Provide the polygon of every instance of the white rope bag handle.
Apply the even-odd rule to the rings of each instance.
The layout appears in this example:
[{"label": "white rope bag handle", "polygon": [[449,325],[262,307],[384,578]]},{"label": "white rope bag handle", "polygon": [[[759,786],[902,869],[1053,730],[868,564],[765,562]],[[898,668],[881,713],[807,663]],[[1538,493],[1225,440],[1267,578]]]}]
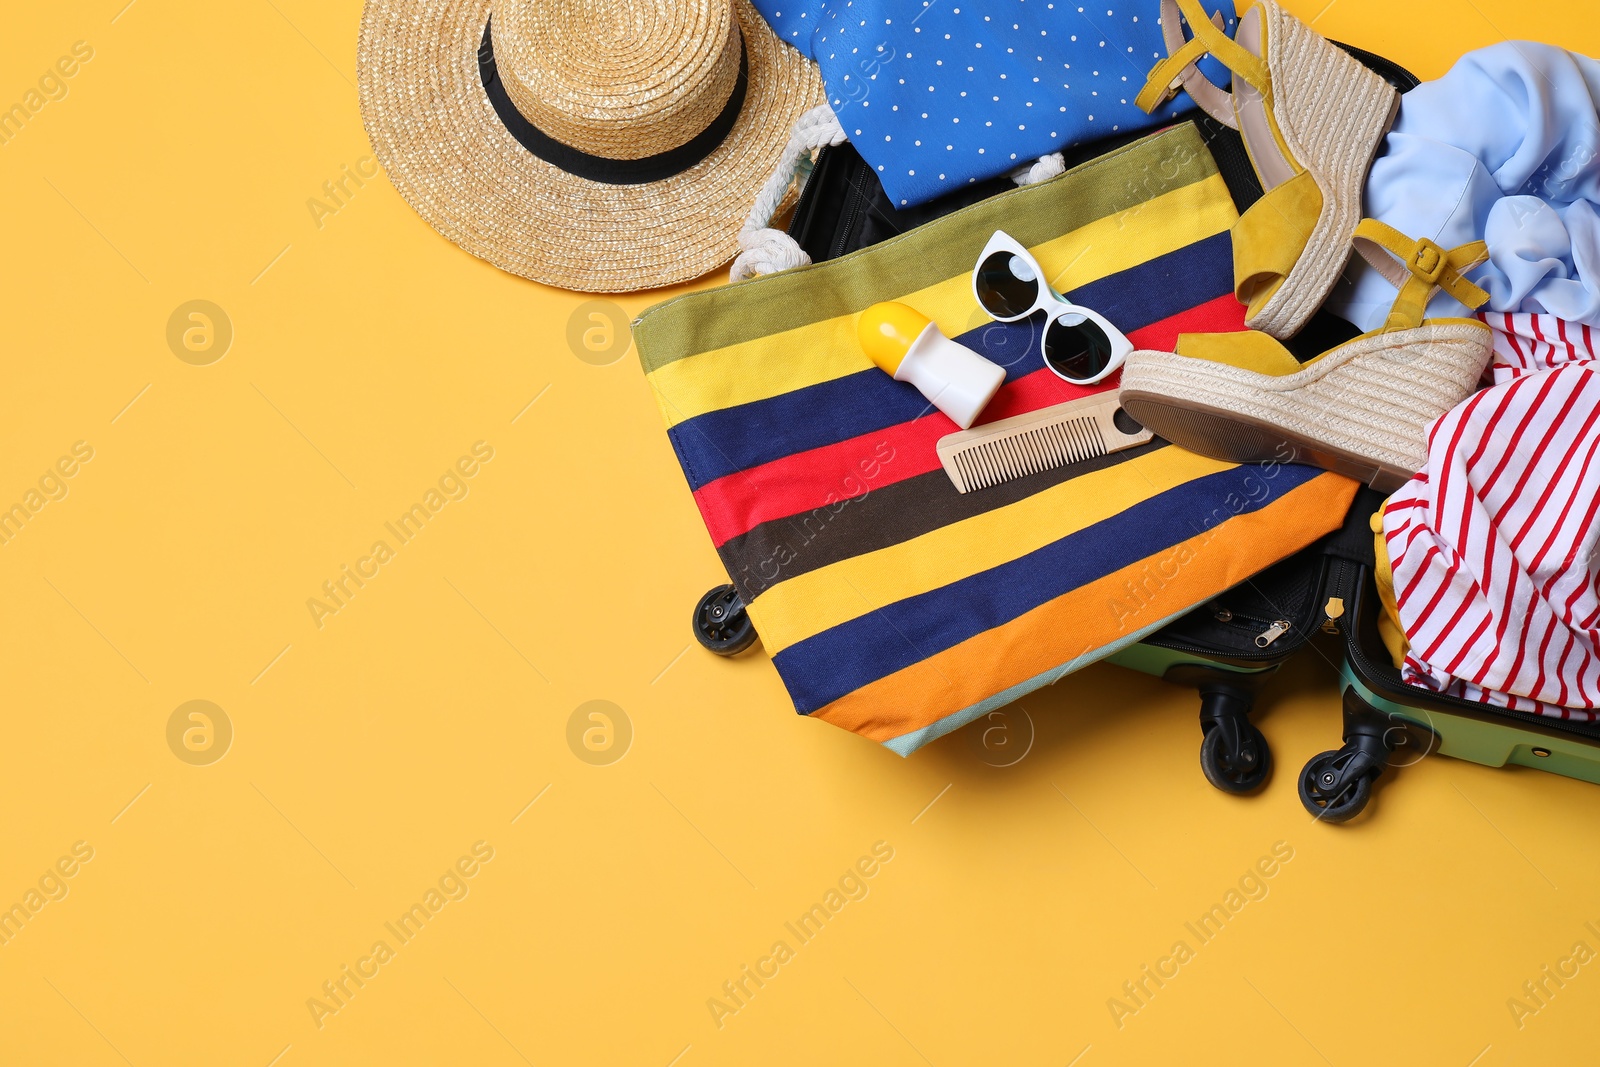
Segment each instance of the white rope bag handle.
[{"label": "white rope bag handle", "polygon": [[1065,172],[1064,156],[1059,152],[1042,156],[1034,163],[1023,166],[1011,174],[1012,181],[1020,187],[1038,183]]},{"label": "white rope bag handle", "polygon": [[842,143],[848,138],[830,107],[822,104],[801,114],[774,171],[762,188],[738,237],[741,250],[730,270],[730,281],[737,281],[811,263],[811,259],[788,234],[769,226],[790,186],[797,176],[803,181],[809,174],[812,163],[811,152],[822,147]]},{"label": "white rope bag handle", "polygon": [[[826,103],[803,113],[797,121],[774,171],[762,188],[738,236],[741,251],[730,268],[730,280],[734,282],[810,264],[811,259],[791,236],[769,225],[790,187],[798,176],[802,184],[812,168],[812,153],[820,148],[845,142],[847,137],[837,118]],[[1040,158],[1037,162],[1020,169],[1011,176],[1018,185],[1032,184],[1056,176],[1064,171],[1064,160],[1058,152]]]}]

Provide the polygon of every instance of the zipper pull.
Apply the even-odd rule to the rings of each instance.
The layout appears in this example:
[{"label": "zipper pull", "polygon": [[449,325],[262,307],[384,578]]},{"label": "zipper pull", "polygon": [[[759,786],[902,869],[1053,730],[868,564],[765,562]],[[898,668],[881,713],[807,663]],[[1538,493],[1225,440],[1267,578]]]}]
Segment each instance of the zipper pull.
[{"label": "zipper pull", "polygon": [[1330,634],[1338,634],[1340,630],[1340,625],[1338,621],[1345,613],[1344,600],[1340,597],[1330,597],[1324,608],[1325,619],[1322,625],[1323,631]]},{"label": "zipper pull", "polygon": [[1265,648],[1269,646],[1292,628],[1290,622],[1283,620],[1277,620],[1255,638],[1255,643],[1258,647]]},{"label": "zipper pull", "polygon": [[1232,621],[1233,615],[1231,611],[1227,608],[1219,607],[1214,612],[1214,616],[1217,621],[1225,623]]}]

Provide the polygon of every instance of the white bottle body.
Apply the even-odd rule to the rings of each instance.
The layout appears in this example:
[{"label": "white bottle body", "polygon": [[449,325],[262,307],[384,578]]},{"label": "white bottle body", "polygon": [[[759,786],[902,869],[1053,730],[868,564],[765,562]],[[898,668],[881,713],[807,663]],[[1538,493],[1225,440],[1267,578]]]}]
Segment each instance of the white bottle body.
[{"label": "white bottle body", "polygon": [[1005,381],[1005,370],[968,348],[944,336],[935,324],[929,322],[906,352],[894,376],[897,380],[914,384],[924,396],[963,429],[968,429]]}]

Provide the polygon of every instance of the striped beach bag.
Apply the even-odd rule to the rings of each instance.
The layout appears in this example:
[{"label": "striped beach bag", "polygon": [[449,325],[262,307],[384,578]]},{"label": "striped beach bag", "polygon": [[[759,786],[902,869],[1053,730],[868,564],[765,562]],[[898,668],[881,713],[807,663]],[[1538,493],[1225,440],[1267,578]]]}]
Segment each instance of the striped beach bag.
[{"label": "striped beach bag", "polygon": [[633,326],[640,357],[705,525],[797,710],[875,740],[902,754],[1141,639],[1170,620],[1338,527],[1356,488],[1349,479],[1294,464],[1234,465],[1194,455],[1160,441],[961,495],[941,468],[934,447],[957,427],[916,391],[867,363],[856,342],[856,316],[875,301],[899,300],[926,314],[941,330],[1006,368],[1006,383],[981,416],[985,423],[1116,387],[1116,379],[1087,388],[1070,385],[1043,366],[1035,323],[994,324],[976,307],[969,280],[974,261],[994,230],[1004,229],[1032,250],[1059,291],[1106,316],[1140,348],[1172,348],[1180,332],[1241,331],[1244,311],[1232,295],[1231,227],[1238,213],[1195,126],[1184,122],[1042,183],[1010,191],[848,256],[666,301],[646,312]]}]

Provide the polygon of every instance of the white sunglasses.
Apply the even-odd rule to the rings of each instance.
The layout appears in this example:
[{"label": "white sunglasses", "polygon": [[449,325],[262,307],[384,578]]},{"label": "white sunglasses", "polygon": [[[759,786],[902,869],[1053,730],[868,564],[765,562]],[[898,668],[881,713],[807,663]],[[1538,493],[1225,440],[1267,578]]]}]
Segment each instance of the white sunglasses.
[{"label": "white sunglasses", "polygon": [[1046,282],[1043,269],[1023,245],[1004,231],[996,231],[984,248],[971,276],[975,298],[984,311],[999,322],[1017,322],[1042,309],[1048,313],[1040,339],[1045,366],[1064,379],[1080,386],[1098,383],[1119,369],[1135,348],[1125,335],[1097,312],[1064,299]]}]

